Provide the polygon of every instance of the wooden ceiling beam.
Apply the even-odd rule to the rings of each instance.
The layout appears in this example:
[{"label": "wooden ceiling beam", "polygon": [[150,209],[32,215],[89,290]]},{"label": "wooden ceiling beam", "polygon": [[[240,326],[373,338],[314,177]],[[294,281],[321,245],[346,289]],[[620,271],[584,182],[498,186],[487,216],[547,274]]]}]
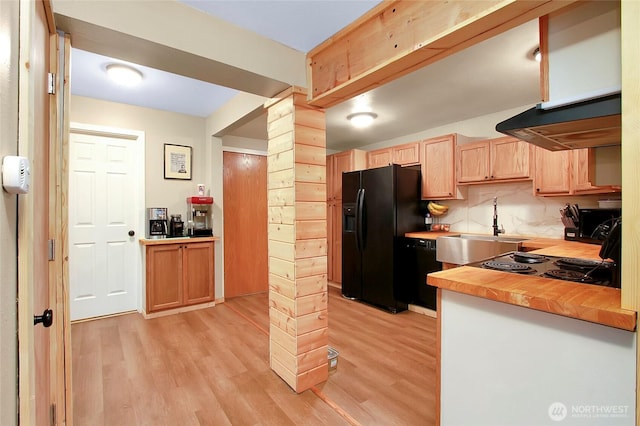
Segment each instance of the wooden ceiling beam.
[{"label": "wooden ceiling beam", "polygon": [[565,7],[578,0],[466,0],[432,1],[390,0],[380,4],[307,54],[308,101],[311,105],[326,108],[331,107],[487,39],[524,23]]}]

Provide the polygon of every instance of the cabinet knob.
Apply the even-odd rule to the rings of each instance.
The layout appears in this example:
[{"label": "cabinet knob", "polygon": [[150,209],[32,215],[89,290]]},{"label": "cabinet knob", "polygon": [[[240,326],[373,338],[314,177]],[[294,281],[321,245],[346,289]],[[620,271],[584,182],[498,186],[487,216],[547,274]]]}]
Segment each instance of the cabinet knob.
[{"label": "cabinet knob", "polygon": [[485,176],[485,179],[488,179],[488,176]]},{"label": "cabinet knob", "polygon": [[537,188],[536,191],[539,192],[540,192],[540,188]]},{"label": "cabinet knob", "polygon": [[495,177],[492,175],[491,178],[492,179]]},{"label": "cabinet knob", "polygon": [[134,230],[130,230],[129,232],[128,230],[128,235],[132,237],[135,235],[135,231]]}]

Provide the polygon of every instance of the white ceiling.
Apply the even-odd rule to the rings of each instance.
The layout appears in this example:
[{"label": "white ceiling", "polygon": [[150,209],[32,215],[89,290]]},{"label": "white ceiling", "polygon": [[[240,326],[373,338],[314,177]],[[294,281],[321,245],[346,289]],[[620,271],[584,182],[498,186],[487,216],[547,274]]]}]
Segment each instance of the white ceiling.
[{"label": "white ceiling", "polygon": [[[529,56],[538,43],[538,24],[535,20],[374,90],[327,110],[327,147],[336,151],[374,143],[414,133],[442,125],[515,107],[537,103],[539,96],[539,67]],[[303,52],[309,51],[380,2],[367,0],[279,1],[270,0],[250,1],[218,1],[184,0],[182,2]],[[109,62],[124,62],[73,48],[71,68],[71,90],[72,94],[204,117],[209,115],[235,95],[237,91],[162,71],[136,65],[144,74],[143,84],[133,89],[126,89],[113,85],[106,77],[104,69]],[[373,126],[367,129],[352,129],[346,118],[359,103],[365,102],[378,116]],[[228,134],[256,139],[266,139],[266,118],[262,116]]]}]

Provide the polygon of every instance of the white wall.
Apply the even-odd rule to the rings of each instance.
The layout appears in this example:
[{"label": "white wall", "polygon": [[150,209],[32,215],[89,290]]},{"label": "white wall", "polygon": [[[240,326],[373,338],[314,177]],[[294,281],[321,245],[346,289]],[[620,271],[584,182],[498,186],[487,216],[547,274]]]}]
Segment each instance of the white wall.
[{"label": "white wall", "polygon": [[[197,194],[197,183],[204,183],[210,190],[211,182],[206,179],[209,165],[205,153],[205,119],[186,115],[77,96],[72,96],[70,103],[70,120],[74,122],[115,127],[145,132],[146,150],[145,156],[146,160],[146,189],[145,193],[146,207],[167,207],[170,214],[182,214],[186,218],[186,197]],[[192,180],[164,180],[164,144],[192,146]]]},{"label": "white wall", "polygon": [[454,122],[448,124],[395,138],[377,143],[364,146],[360,148],[367,151],[430,138],[453,133],[457,133],[470,139],[466,142],[485,139],[506,136],[495,130],[495,125],[500,122],[521,112],[533,106],[529,104],[481,116],[466,120]]},{"label": "white wall", "polygon": [[[441,352],[441,424],[449,426],[485,425],[489,426],[532,425],[635,425],[636,333],[467,295],[443,290],[440,310],[442,329]],[[553,421],[549,414],[549,407],[555,403],[562,403],[568,411],[565,420]],[[605,416],[602,410],[616,411],[618,416]]]},{"label": "white wall", "polygon": [[621,88],[621,20],[620,1],[594,1],[585,3],[567,13],[552,15],[549,20],[549,97],[551,101],[582,96],[590,92],[617,87]]},{"label": "white wall", "polygon": [[253,153],[260,155],[266,155],[267,152],[268,142],[267,140],[240,137],[232,136],[224,136],[222,139],[224,148],[229,151]]}]

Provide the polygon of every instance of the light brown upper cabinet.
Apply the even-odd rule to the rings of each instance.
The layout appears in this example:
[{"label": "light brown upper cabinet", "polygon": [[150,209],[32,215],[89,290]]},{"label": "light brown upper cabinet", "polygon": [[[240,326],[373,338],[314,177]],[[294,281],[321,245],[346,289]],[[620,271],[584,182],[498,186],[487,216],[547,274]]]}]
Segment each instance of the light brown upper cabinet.
[{"label": "light brown upper cabinet", "polygon": [[392,164],[398,164],[402,166],[420,165],[420,143],[418,142],[409,143],[382,149],[367,152],[367,168],[372,168],[383,167]]},{"label": "light brown upper cabinet", "polygon": [[509,136],[457,146],[457,164],[456,171],[458,184],[470,184],[503,182],[527,180],[531,179],[531,171],[532,145],[512,137]]},{"label": "light brown upper cabinet", "polygon": [[534,194],[541,196],[555,196],[612,193],[621,191],[621,187],[609,186],[593,186],[595,170],[594,148],[588,148],[573,150],[555,151],[555,152],[535,147],[535,158]]},{"label": "light brown upper cabinet", "polygon": [[550,151],[539,147],[535,147],[535,164],[534,193],[537,195],[547,196],[556,195],[569,195],[571,191],[570,176],[571,159],[572,151]]},{"label": "light brown upper cabinet", "polygon": [[452,134],[429,139],[422,141],[421,146],[422,158],[421,162],[422,182],[422,199],[439,200],[461,198],[457,190],[455,175],[455,159],[457,135]]},{"label": "light brown upper cabinet", "polygon": [[621,192],[621,186],[597,186],[592,184],[595,182],[595,149],[591,148],[585,148],[572,151],[572,162],[572,183],[573,193],[577,195],[584,194],[596,194]]},{"label": "light brown upper cabinet", "polygon": [[383,167],[388,165],[392,163],[392,157],[393,157],[391,148],[384,148],[386,149],[381,149],[367,152],[367,169],[374,168]]},{"label": "light brown upper cabinet", "polygon": [[342,200],[342,173],[350,171],[359,170],[366,168],[367,154],[364,150],[352,150],[341,152],[327,156],[326,168],[327,186],[327,200]]},{"label": "light brown upper cabinet", "polygon": [[418,165],[420,164],[420,142],[414,142],[410,143],[392,147],[392,160],[394,164],[399,164],[403,166]]},{"label": "light brown upper cabinet", "polygon": [[359,150],[350,150],[326,156],[327,194],[327,250],[328,280],[337,283],[341,283],[342,239],[342,173],[346,172],[365,169],[367,161],[367,152]]}]

